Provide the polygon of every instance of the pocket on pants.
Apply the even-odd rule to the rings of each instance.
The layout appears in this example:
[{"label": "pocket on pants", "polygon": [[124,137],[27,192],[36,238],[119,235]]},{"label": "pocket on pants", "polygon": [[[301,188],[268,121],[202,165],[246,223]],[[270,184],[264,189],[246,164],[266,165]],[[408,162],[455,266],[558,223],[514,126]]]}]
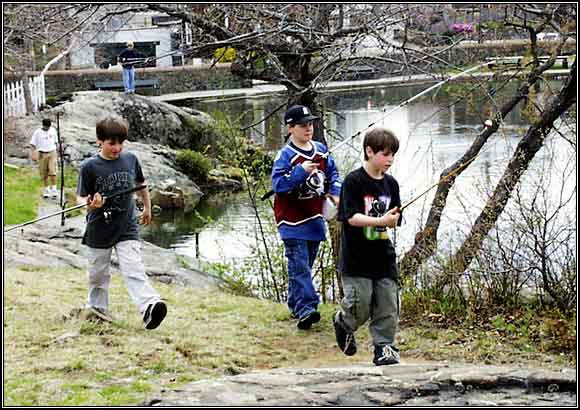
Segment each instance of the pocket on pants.
[{"label": "pocket on pants", "polygon": [[356,320],[358,311],[358,307],[360,303],[360,298],[358,294],[358,290],[356,286],[349,285],[345,290],[345,294],[342,300],[341,305],[342,309],[344,310],[346,314]]}]

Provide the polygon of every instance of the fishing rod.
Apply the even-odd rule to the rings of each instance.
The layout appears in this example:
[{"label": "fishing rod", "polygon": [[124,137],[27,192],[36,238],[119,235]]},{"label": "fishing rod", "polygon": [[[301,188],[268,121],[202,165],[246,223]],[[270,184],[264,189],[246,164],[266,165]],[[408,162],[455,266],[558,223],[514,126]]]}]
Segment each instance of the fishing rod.
[{"label": "fishing rod", "polygon": [[[78,209],[82,208],[88,205],[86,202],[85,204],[81,204],[59,211],[38,218],[9,228],[4,230],[4,233],[35,223],[48,218],[56,216]],[[103,202],[109,199],[141,190],[146,188],[148,185],[139,185],[134,187],[120,191],[116,193],[107,196],[103,196]]]},{"label": "fishing rod", "polygon": [[493,61],[486,62],[463,71],[445,79],[435,84],[412,97],[404,101],[397,106],[392,109],[388,112],[382,115],[376,120],[370,124],[366,127],[360,130],[354,134],[349,138],[342,141],[322,156],[326,157],[339,148],[358,136],[364,131],[374,126],[377,122],[381,121],[388,116],[395,112],[404,107],[416,99],[422,96],[432,90],[438,87],[443,85],[448,82],[466,74],[470,72],[491,64],[492,62]]},{"label": "fishing rod", "polygon": [[423,192],[414,198],[403,205],[398,207],[400,212],[401,212],[410,205],[425,195],[435,187],[449,179],[460,171],[468,166],[472,162],[478,157],[476,155],[461,165],[456,169],[443,177],[438,181],[432,185]]},{"label": "fishing rod", "polygon": [[[493,61],[489,61],[470,68],[443,80],[431,86],[410,98],[404,101],[386,113],[382,115],[372,123],[357,132],[350,137],[342,141],[334,147],[322,155],[323,159],[327,157],[332,153],[358,136],[363,132],[373,126],[378,122],[422,96],[432,90],[448,82],[466,74],[493,63]],[[261,197],[261,200],[266,200],[276,192],[271,190]]]},{"label": "fishing rod", "polygon": [[[56,113],[57,129],[57,134],[59,147],[60,165],[60,205],[62,210],[65,210],[66,201],[64,197],[64,187],[65,183],[64,176],[64,153],[62,141],[60,131],[60,120],[59,122],[60,113],[58,112]],[[65,226],[65,213],[62,213],[61,226]]]}]

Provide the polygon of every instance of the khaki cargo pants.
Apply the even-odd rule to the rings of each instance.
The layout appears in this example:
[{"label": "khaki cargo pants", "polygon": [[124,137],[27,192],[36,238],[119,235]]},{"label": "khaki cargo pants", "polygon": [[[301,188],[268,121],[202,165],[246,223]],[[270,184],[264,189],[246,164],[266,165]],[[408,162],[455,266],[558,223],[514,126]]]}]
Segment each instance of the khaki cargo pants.
[{"label": "khaki cargo pants", "polygon": [[48,176],[57,176],[57,163],[58,157],[56,151],[46,152],[39,152],[39,156],[38,161],[39,171],[40,175],[43,179]]}]

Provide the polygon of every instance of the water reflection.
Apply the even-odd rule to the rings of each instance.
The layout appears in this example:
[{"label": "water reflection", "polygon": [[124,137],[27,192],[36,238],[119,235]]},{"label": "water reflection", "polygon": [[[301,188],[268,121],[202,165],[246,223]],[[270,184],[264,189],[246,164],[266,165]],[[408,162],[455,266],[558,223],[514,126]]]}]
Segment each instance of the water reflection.
[{"label": "water reflection", "polygon": [[[352,138],[360,131],[375,125],[384,126],[394,131],[400,140],[400,148],[391,171],[400,184],[403,203],[410,201],[437,182],[442,172],[460,158],[481,130],[483,122],[492,108],[485,95],[472,95],[467,99],[456,103],[457,97],[452,91],[439,91],[385,115],[404,101],[426,89],[429,85],[383,88],[321,94],[320,100],[325,108],[324,122],[329,146],[342,176],[362,164],[362,135]],[[174,248],[177,252],[212,261],[247,257],[256,242],[256,220],[246,193],[221,197],[204,198],[197,209],[197,214],[186,215],[179,212],[166,212],[154,218],[154,225],[143,230],[143,239],[167,248]],[[517,108],[509,114],[501,128],[486,145],[476,160],[458,177],[449,197],[441,228],[441,235],[457,235],[473,222],[502,174],[518,142],[528,125]],[[210,113],[225,112],[233,123],[243,128],[256,124],[247,131],[250,137],[270,151],[276,151],[283,145],[286,134],[282,119],[284,108],[273,114],[274,109],[284,105],[284,98],[273,98],[195,102],[190,107]],[[424,221],[434,193],[435,188],[404,211],[406,224],[397,234],[398,253],[410,246],[416,230]],[[525,180],[536,178],[541,171],[569,163],[566,147],[548,143],[537,155]],[[499,106],[519,85],[512,82],[502,94],[494,92],[494,104]],[[261,215],[271,215],[272,211],[268,202],[260,202]],[[560,160],[546,168],[546,161],[553,156]],[[333,148],[345,140],[349,141],[334,152]],[[550,87],[558,88],[555,81]]]}]

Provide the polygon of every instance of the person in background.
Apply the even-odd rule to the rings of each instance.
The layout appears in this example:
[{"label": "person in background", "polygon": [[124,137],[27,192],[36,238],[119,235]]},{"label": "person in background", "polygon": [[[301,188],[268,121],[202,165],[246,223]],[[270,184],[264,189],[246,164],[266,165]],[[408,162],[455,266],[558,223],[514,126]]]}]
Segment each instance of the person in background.
[{"label": "person in background", "polygon": [[43,193],[43,198],[57,198],[58,194],[56,183],[57,173],[57,165],[58,159],[57,150],[58,136],[56,130],[51,125],[51,119],[42,119],[42,127],[35,130],[32,135],[30,143],[31,147],[31,160],[38,161],[39,171],[44,188]]},{"label": "person in background", "polygon": [[135,92],[135,73],[134,64],[140,61],[144,58],[141,54],[134,49],[134,43],[131,41],[127,41],[127,48],[122,51],[119,55],[118,59],[123,68],[123,82],[126,95],[127,94],[131,94]]}]

